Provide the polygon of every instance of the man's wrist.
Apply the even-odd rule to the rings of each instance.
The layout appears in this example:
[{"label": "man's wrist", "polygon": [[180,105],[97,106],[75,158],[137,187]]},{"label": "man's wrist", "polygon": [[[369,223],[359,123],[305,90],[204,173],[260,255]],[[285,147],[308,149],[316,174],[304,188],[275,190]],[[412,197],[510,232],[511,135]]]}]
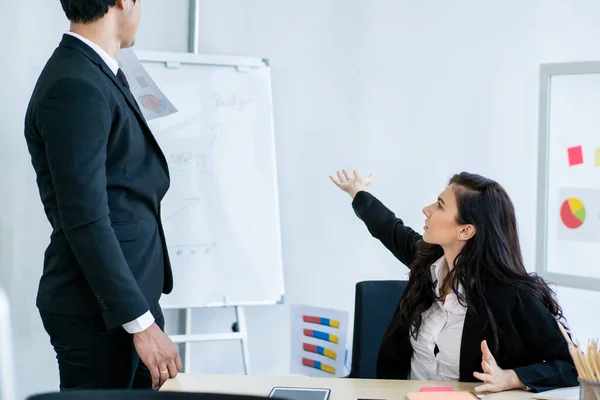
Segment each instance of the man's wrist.
[{"label": "man's wrist", "polygon": [[122,326],[128,333],[133,334],[139,333],[144,331],[148,329],[155,321],[149,310],[142,315],[136,319],[127,323]]}]

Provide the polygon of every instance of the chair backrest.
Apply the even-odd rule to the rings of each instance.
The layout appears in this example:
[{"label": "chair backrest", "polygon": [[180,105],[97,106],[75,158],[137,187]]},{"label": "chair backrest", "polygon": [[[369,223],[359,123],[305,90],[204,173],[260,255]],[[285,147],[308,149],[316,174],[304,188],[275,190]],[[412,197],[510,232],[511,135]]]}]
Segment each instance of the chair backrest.
[{"label": "chair backrest", "polygon": [[8,298],[2,288],[0,288],[0,400],[14,400],[15,398],[14,362],[13,357],[13,344],[11,338],[11,321],[10,308]]},{"label": "chair backrest", "polygon": [[353,340],[351,369],[349,377],[353,378],[376,379],[376,366],[379,348],[383,337],[407,285],[407,281],[363,281],[356,284]]},{"label": "chair backrest", "polygon": [[205,393],[179,392],[142,390],[69,390],[67,391],[37,394],[27,398],[27,400],[122,400],[218,400],[275,400],[265,397],[246,395],[223,394]]}]

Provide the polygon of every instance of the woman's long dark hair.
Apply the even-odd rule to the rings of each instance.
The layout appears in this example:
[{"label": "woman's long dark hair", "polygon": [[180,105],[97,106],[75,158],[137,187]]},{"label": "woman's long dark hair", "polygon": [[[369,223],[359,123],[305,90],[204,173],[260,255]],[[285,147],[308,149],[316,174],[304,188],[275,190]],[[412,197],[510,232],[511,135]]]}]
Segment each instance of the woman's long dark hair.
[{"label": "woman's long dark hair", "polygon": [[[493,335],[492,347],[497,350],[498,342],[498,328],[486,299],[487,290],[496,283],[510,284],[527,291],[540,300],[557,319],[562,319],[562,311],[553,292],[542,278],[527,272],[523,260],[518,236],[516,218],[513,204],[503,187],[494,181],[478,175],[463,172],[452,177],[450,181],[456,196],[458,210],[456,220],[459,225],[470,224],[475,226],[475,235],[467,241],[455,260],[454,267],[440,287],[448,287],[452,289],[461,303],[486,322],[482,329],[491,328]],[[436,298],[430,266],[444,254],[441,246],[429,244],[421,240],[417,244],[417,255],[411,266],[409,282],[400,304],[400,318],[402,325],[410,327],[410,334],[416,339],[422,321],[421,314],[430,308]],[[458,290],[459,283],[464,290],[464,297]]]}]

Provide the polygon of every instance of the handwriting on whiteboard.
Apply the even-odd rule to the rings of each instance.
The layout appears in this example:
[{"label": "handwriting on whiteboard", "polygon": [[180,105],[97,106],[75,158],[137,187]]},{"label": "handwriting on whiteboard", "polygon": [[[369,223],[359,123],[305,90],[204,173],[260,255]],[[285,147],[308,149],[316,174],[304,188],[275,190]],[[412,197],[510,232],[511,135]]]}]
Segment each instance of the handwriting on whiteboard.
[{"label": "handwriting on whiteboard", "polygon": [[208,244],[187,245],[181,246],[168,246],[173,249],[174,249],[177,256],[189,255],[204,254],[208,254],[217,246],[216,241]]},{"label": "handwriting on whiteboard", "polygon": [[250,106],[253,102],[251,98],[245,98],[234,94],[225,96],[221,94],[214,94],[215,102],[215,108],[235,108],[241,111]]},{"label": "handwriting on whiteboard", "polygon": [[194,152],[187,152],[183,153],[169,153],[169,164],[171,168],[182,170],[204,170],[209,169],[208,156],[205,154]]}]

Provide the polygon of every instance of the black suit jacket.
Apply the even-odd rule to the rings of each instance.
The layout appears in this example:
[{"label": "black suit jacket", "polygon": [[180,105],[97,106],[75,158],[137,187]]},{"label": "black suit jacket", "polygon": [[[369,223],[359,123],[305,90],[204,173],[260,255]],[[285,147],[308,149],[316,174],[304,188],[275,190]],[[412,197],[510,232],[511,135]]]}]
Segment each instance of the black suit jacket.
[{"label": "black suit jacket", "polygon": [[[494,356],[501,369],[514,369],[523,384],[535,391],[543,391],[559,387],[578,386],[577,373],[569,353],[567,344],[559,329],[555,318],[540,301],[526,292],[515,287],[504,284],[496,284],[488,294],[487,300],[499,329],[498,350]],[[352,204],[356,214],[366,225],[370,233],[384,244],[403,264],[410,266],[415,257],[415,246],[422,236],[408,227],[377,199],[369,193],[362,191],[355,196]],[[385,334],[380,347],[377,366],[378,377],[385,379],[407,379],[411,367],[412,349],[410,342],[408,327],[401,324],[397,310]],[[472,376],[475,371],[482,372],[481,364],[482,360],[481,343],[485,338],[492,348],[493,335],[490,329],[483,330],[484,322],[468,309],[464,324],[460,351],[459,380],[467,382],[480,382]]]},{"label": "black suit jacket", "polygon": [[169,293],[173,287],[172,274],[160,217],[160,203],[170,184],[167,163],[129,89],[123,85],[95,51],[75,37],[64,35],[62,41],[45,66],[34,89],[26,114],[25,136],[45,212],[53,229],[45,255],[43,272],[38,289],[37,306],[41,311],[75,315],[103,315],[108,330],[138,318],[147,311],[154,312],[162,292]]}]

